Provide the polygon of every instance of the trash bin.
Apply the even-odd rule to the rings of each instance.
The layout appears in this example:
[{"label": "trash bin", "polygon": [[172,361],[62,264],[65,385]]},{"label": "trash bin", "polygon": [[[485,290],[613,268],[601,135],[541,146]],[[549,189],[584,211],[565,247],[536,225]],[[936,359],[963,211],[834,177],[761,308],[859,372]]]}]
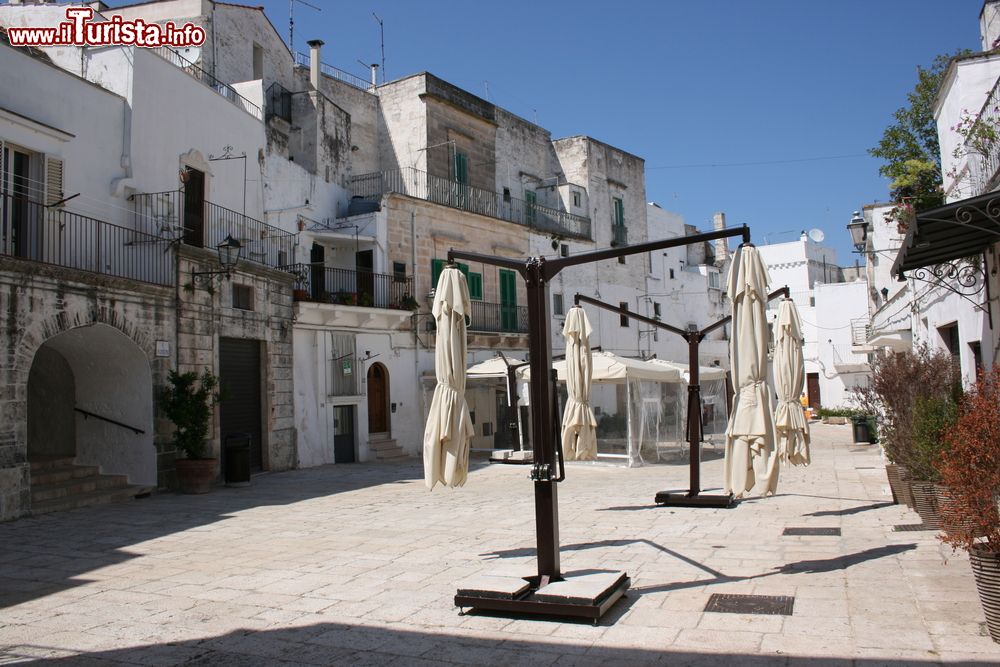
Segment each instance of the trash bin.
[{"label": "trash bin", "polygon": [[230,433],[225,436],[223,450],[223,468],[225,485],[231,487],[250,486],[250,452],[252,435],[248,433]]},{"label": "trash bin", "polygon": [[852,417],[853,425],[853,439],[855,443],[867,443],[871,442],[871,438],[868,420],[870,418],[866,415],[861,415]]}]

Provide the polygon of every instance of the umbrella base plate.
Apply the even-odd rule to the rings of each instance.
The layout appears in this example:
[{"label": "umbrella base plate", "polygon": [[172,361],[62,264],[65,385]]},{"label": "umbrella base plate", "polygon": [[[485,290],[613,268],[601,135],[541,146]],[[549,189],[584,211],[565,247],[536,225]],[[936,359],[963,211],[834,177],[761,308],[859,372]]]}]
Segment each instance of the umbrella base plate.
[{"label": "umbrella base plate", "polygon": [[655,495],[655,503],[660,506],[671,507],[696,507],[729,508],[734,505],[734,499],[732,494],[722,495],[694,494],[661,491]]},{"label": "umbrella base plate", "polygon": [[539,577],[526,577],[517,581],[527,581],[528,589],[512,597],[510,586],[497,586],[495,590],[485,590],[481,587],[459,589],[454,600],[455,605],[464,611],[466,609],[518,616],[525,615],[558,618],[589,619],[596,623],[624,594],[632,582],[625,572],[601,572],[575,576],[571,575],[556,581],[540,585]]}]

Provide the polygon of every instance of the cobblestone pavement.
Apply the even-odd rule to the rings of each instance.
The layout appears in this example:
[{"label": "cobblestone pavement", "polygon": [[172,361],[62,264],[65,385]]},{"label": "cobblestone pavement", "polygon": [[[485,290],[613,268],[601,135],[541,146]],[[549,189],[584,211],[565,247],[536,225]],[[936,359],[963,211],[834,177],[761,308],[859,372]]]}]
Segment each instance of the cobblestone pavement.
[{"label": "cobblestone pavement", "polygon": [[[813,466],[784,470],[777,497],[746,500],[733,509],[664,509],[650,506],[656,491],[685,488],[688,468],[680,462],[634,469],[572,463],[560,490],[562,570],[624,569],[634,586],[599,625],[459,614],[451,602],[458,582],[479,572],[534,573],[533,494],[524,466],[477,467],[464,489],[425,491],[418,463],[334,466],[255,477],[249,489],[217,489],[207,496],[160,495],[130,503],[42,516],[0,525],[0,664],[41,659],[69,664],[232,665],[279,664],[464,665],[751,664],[861,665],[953,662],[1000,663],[1000,647],[988,638],[967,559],[939,543],[932,532],[894,532],[893,525],[919,523],[917,515],[891,503],[877,447],[850,444],[850,427],[814,425]],[[795,596],[790,617],[703,612],[711,593],[747,593]],[[782,536],[784,527],[841,527],[843,536]],[[722,480],[720,459],[703,464],[705,485]]]}]

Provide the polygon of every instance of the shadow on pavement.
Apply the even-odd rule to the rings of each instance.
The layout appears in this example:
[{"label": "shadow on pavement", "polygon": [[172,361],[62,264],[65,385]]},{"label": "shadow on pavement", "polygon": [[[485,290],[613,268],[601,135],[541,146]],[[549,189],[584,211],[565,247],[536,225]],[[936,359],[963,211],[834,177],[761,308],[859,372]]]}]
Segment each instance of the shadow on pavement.
[{"label": "shadow on pavement", "polygon": [[[216,636],[72,655],[37,644],[13,646],[0,650],[0,657],[12,660],[37,660],[52,664],[82,665],[133,664],[182,664],[189,667],[227,665],[315,665],[346,664],[384,665],[464,665],[563,664],[580,666],[676,664],[693,665],[744,665],[748,666],[801,665],[816,667],[845,663],[845,658],[826,658],[784,654],[759,655],[730,652],[699,652],[691,650],[653,649],[602,646],[600,637],[594,643],[584,640],[554,642],[544,640],[485,638],[410,629],[405,630],[380,627],[364,627],[331,621],[298,627],[259,631],[240,629]],[[860,667],[879,665],[890,667],[918,664],[937,664],[910,659],[898,660],[887,658],[848,658],[847,663]],[[531,621],[542,625],[547,621]]]},{"label": "shadow on pavement", "polygon": [[845,516],[858,514],[862,512],[894,506],[896,503],[888,502],[881,502],[852,508],[836,510],[828,510],[820,511],[804,514],[802,516],[822,517],[823,516]]},{"label": "shadow on pavement", "polygon": [[128,552],[130,546],[172,534],[225,521],[241,512],[259,507],[289,505],[380,485],[398,485],[400,492],[408,484],[423,484],[423,471],[419,460],[393,465],[367,464],[343,464],[254,476],[251,486],[242,488],[215,487],[209,495],[189,496],[167,492],[125,503],[97,506],[21,519],[0,524],[0,609],[5,608],[89,583],[85,573],[126,562],[142,554]]}]

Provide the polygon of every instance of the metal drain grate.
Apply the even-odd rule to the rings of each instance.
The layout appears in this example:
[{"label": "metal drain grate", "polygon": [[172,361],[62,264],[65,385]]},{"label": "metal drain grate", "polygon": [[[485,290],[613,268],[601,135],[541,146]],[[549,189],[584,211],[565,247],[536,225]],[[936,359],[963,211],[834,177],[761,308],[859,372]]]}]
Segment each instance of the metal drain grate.
[{"label": "metal drain grate", "polygon": [[841,528],[837,527],[788,527],[783,530],[783,535],[794,536],[841,536]]},{"label": "metal drain grate", "polygon": [[792,615],[794,602],[794,597],[784,596],[750,595],[732,594],[712,594],[704,610],[706,612],[733,613],[767,615]]},{"label": "metal drain grate", "polygon": [[921,523],[922,524],[909,524],[895,525],[892,529],[896,532],[934,531],[935,529],[925,524]]}]

